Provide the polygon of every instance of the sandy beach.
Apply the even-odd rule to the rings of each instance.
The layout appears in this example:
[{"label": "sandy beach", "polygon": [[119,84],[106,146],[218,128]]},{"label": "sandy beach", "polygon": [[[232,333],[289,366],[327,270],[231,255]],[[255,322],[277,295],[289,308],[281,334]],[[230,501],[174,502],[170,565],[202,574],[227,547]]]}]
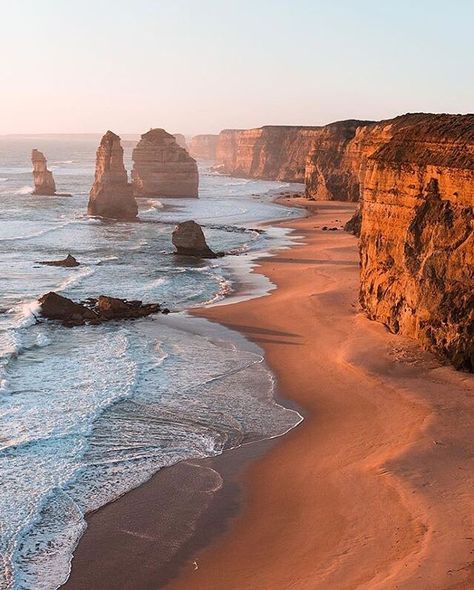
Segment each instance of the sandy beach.
[{"label": "sandy beach", "polygon": [[[279,393],[302,408],[306,419],[300,426],[271,444],[249,445],[206,463],[207,477],[199,470],[198,494],[183,501],[182,510],[197,511],[188,519],[200,523],[198,540],[191,540],[172,569],[160,568],[158,538],[173,526],[160,511],[176,490],[175,468],[164,470],[146,484],[88,518],[88,530],[76,550],[71,577],[65,588],[201,590],[467,590],[474,587],[474,534],[472,508],[474,432],[472,428],[474,377],[440,364],[432,355],[422,352],[416,343],[388,333],[383,326],[367,320],[358,310],[358,255],[356,238],[342,231],[322,231],[322,226],[341,227],[354,211],[354,204],[332,202],[307,204],[310,216],[286,223],[302,237],[299,245],[263,260],[257,271],[269,277],[277,287],[270,295],[237,304],[207,308],[198,314],[237,330],[264,348],[267,362],[277,376]],[[221,510],[209,510],[209,492],[213,488],[216,470],[225,474]]]}]

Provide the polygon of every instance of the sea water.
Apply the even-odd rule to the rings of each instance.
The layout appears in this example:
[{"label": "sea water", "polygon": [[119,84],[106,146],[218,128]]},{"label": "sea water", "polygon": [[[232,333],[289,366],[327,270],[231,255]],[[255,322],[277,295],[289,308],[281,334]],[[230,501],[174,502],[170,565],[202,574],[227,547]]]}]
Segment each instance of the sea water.
[{"label": "sea water", "polygon": [[[147,480],[161,468],[185,459],[211,456],[246,442],[281,435],[300,422],[300,415],[274,402],[273,378],[259,349],[231,331],[186,314],[185,309],[226,300],[246,282],[246,292],[269,289],[270,283],[253,281],[249,290],[249,274],[256,257],[271,248],[285,247],[291,239],[284,230],[261,223],[297,215],[297,211],[271,203],[271,192],[288,186],[280,183],[230,178],[213,173],[209,165],[200,164],[200,199],[139,199],[139,222],[104,222],[86,216],[87,196],[93,180],[96,138],[0,138],[0,588],[15,590],[52,590],[67,580],[72,553],[85,528],[85,515]],[[69,329],[53,322],[41,321],[37,298],[50,290],[78,300],[102,294],[165,304],[176,314]],[[217,260],[195,260],[174,256],[170,237],[175,223],[192,218],[202,225],[211,248],[231,254]],[[29,153],[34,146],[46,152],[59,192],[72,193],[71,197],[33,197]],[[48,267],[37,262],[65,257],[70,252],[82,263],[78,268]],[[130,148],[124,158],[130,170]]]}]

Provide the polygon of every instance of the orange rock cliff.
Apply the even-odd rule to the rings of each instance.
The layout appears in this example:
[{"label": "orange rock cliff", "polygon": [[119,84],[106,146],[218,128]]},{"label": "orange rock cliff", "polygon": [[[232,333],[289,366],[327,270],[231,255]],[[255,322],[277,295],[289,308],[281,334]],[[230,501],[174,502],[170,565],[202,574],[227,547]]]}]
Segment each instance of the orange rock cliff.
[{"label": "orange rock cliff", "polygon": [[190,144],[190,155],[196,159],[205,160],[210,160],[214,161],[216,158],[216,152],[218,137],[218,135],[206,134],[202,134],[192,137]]},{"label": "orange rock cliff", "polygon": [[474,115],[415,115],[404,116],[376,125],[371,132],[383,139],[376,150],[361,164],[361,216],[362,220],[360,242],[361,266],[360,302],[368,316],[385,324],[391,331],[418,339],[423,345],[449,360],[458,368],[473,371],[474,367]]},{"label": "orange rock cliff", "polygon": [[221,172],[236,176],[293,182],[304,182],[306,157],[320,129],[319,127],[277,126],[266,126],[261,128],[238,130],[230,129],[222,130],[218,137],[216,149],[216,162]]}]

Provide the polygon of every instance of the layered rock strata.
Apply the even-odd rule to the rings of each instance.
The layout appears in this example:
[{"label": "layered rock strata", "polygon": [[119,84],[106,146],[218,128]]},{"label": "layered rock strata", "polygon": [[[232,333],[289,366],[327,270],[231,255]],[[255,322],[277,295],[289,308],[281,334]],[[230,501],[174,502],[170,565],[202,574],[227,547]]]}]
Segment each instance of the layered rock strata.
[{"label": "layered rock strata", "polygon": [[206,134],[201,134],[193,137],[190,144],[190,155],[199,160],[205,160],[216,161],[216,152],[218,137],[218,135]]},{"label": "layered rock strata", "polygon": [[226,129],[221,132],[218,137],[216,149],[216,163],[218,168],[222,173],[235,176],[292,182],[304,182],[306,158],[315,140],[319,136],[321,127],[275,126],[266,126],[260,128],[241,130]]},{"label": "layered rock strata", "polygon": [[349,120],[330,124],[322,128],[307,156],[305,168],[305,191],[308,198],[315,200],[327,200],[358,201],[360,194],[360,172],[363,161],[375,151],[379,144],[375,139],[374,124],[370,122],[354,120]]},{"label": "layered rock strata", "polygon": [[178,145],[174,137],[162,129],[153,129],[141,136],[141,139],[133,151],[133,162],[132,179],[134,195],[140,197],[151,197],[155,196],[172,197],[197,197],[199,180],[197,165],[195,160],[188,154],[186,150]]},{"label": "layered rock strata", "polygon": [[53,174],[47,167],[47,161],[43,153],[37,149],[33,149],[32,152],[33,176],[34,184],[34,189],[33,194],[43,196],[55,196],[56,192],[56,187]]},{"label": "layered rock strata", "polygon": [[109,131],[103,136],[97,152],[96,159],[95,181],[90,192],[88,207],[88,214],[90,215],[121,220],[131,220],[136,218],[138,213],[137,205],[132,193],[132,188],[128,180],[127,172],[124,166],[123,157],[123,150],[119,136]]},{"label": "layered rock strata", "polygon": [[474,115],[407,115],[378,125],[370,132],[378,138],[378,148],[365,160],[361,168],[361,209],[362,217],[360,243],[361,261],[361,280],[360,297],[361,305],[370,318],[384,323],[391,331],[418,339],[422,344],[450,361],[458,368],[473,371],[474,364]]}]

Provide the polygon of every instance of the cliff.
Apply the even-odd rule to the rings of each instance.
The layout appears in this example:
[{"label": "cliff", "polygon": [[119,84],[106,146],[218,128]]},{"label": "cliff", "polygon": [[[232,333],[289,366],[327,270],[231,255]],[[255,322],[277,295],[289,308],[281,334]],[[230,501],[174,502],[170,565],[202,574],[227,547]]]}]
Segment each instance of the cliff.
[{"label": "cliff", "polygon": [[117,219],[133,219],[137,217],[138,211],[136,202],[132,195],[132,189],[129,183],[123,160],[123,151],[119,136],[108,130],[102,138],[96,154],[96,166],[94,183],[90,192],[88,207],[88,214],[91,215]]},{"label": "cliff", "polygon": [[306,158],[305,174],[306,196],[313,200],[331,200],[358,201],[360,190],[360,169],[363,162],[376,149],[378,144],[374,139],[378,132],[374,130],[374,124],[366,121],[348,120],[330,124],[322,128]]},{"label": "cliff", "polygon": [[142,135],[132,154],[133,163],[132,178],[134,196],[198,197],[198,189],[199,179],[196,161],[190,156],[186,150],[178,145],[174,137],[162,129],[154,129]]},{"label": "cliff", "polygon": [[184,135],[179,133],[172,134],[175,139],[177,144],[181,147],[188,151],[189,151],[187,144],[186,139]]},{"label": "cliff", "polygon": [[267,126],[259,128],[242,130],[227,129],[221,132],[218,137],[216,151],[216,161],[221,172],[235,176],[292,182],[304,182],[306,157],[319,133],[321,128],[317,127],[277,126]]},{"label": "cliff", "polygon": [[216,160],[216,151],[217,145],[218,135],[206,134],[201,134],[193,137],[190,144],[190,155],[196,159],[209,160]]},{"label": "cliff", "polygon": [[33,174],[34,186],[33,195],[54,196],[56,193],[56,186],[52,172],[47,169],[47,161],[43,153],[36,149],[32,149],[32,154]]},{"label": "cliff", "polygon": [[377,137],[377,147],[361,166],[361,207],[362,219],[360,243],[361,261],[361,280],[360,297],[361,305],[370,318],[384,323],[391,331],[418,339],[422,344],[452,362],[458,368],[474,371],[474,115],[434,115],[414,114],[377,124],[368,134]]}]

